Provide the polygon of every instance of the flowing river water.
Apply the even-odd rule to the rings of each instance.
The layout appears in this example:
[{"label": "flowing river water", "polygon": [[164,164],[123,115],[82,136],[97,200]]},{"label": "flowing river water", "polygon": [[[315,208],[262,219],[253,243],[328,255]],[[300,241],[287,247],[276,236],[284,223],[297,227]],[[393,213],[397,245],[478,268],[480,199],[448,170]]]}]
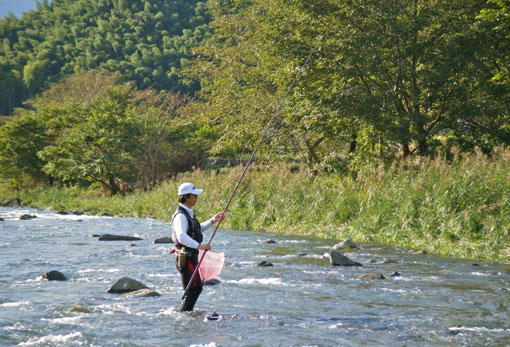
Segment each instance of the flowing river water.
[{"label": "flowing river water", "polygon": [[[180,313],[178,309],[183,291],[170,251],[174,245],[153,243],[158,238],[170,235],[170,224],[155,220],[107,217],[63,215],[48,211],[24,208],[0,208],[0,317],[0,346],[43,346],[361,346],[505,346],[510,344],[510,265],[488,263],[411,254],[406,250],[374,245],[360,245],[357,250],[345,253],[363,267],[332,267],[326,254],[337,241],[287,235],[228,230],[218,230],[212,248],[225,254],[225,265],[218,285],[205,287],[193,313]],[[107,293],[108,288],[121,276],[134,278],[162,295],[158,297],[131,297]],[[141,237],[142,241],[100,241],[91,235],[105,233]],[[58,270],[68,277],[68,281],[47,281],[40,276],[49,270]],[[66,311],[77,301],[89,308],[89,313]],[[377,280],[358,279],[365,273],[383,274],[387,279]],[[222,314],[221,321],[209,321],[204,317],[214,312]],[[32,220],[19,220],[22,214],[36,215]],[[263,261],[272,262],[272,267],[256,266]],[[384,257],[394,262],[383,264]],[[394,272],[400,273],[400,277],[391,277]],[[266,243],[270,238],[277,243]]]}]

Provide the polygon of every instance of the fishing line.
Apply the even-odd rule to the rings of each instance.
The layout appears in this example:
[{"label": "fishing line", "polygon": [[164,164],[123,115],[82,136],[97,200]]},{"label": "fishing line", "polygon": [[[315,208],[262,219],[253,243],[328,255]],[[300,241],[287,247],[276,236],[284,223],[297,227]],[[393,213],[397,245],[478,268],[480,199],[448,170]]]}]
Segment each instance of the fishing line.
[{"label": "fishing line", "polygon": [[[304,70],[313,54],[318,48],[319,44],[317,44],[311,51],[307,58],[295,76],[294,79],[287,89],[285,94],[265,128],[260,139],[246,164],[242,173],[234,189],[231,194],[225,207],[222,213],[225,215],[232,200],[239,187],[241,182],[245,175],[254,157],[267,133],[273,121],[278,114],[281,108],[289,93],[295,84],[297,80]],[[184,299],[189,289],[191,284],[196,276],[199,268],[203,260],[207,250],[205,250],[202,255],[187,285],[184,293],[181,299]],[[222,218],[217,224],[213,232],[209,241],[209,245],[211,243],[221,223]],[[322,36],[319,42],[321,42]]]}]

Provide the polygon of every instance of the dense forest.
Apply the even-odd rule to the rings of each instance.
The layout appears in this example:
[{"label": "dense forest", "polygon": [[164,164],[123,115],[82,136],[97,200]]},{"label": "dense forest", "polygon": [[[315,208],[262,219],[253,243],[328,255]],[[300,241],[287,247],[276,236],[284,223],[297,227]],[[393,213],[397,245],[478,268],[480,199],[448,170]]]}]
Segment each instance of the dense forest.
[{"label": "dense forest", "polygon": [[36,2],[37,10],[26,12],[21,19],[11,16],[0,20],[0,115],[10,114],[14,107],[20,107],[25,100],[34,96],[51,83],[77,72],[100,68],[119,73],[127,80],[134,81],[139,88],[154,88],[161,91],[192,93],[198,89],[198,81],[179,77],[179,71],[190,62],[190,50],[204,41],[210,33],[208,16],[204,2],[193,0],[159,0],[143,1],[121,0],[55,0],[43,2]]},{"label": "dense forest", "polygon": [[40,3],[36,11],[26,12],[20,20],[10,16],[0,20],[0,114],[14,114],[0,129],[0,176],[16,188],[28,183],[101,185],[112,194],[130,189],[135,183],[146,188],[175,173],[202,165],[208,156],[239,157],[252,149],[266,123],[309,54],[313,53],[261,150],[270,160],[300,159],[311,172],[336,172],[356,176],[356,172],[370,163],[410,157],[439,155],[451,160],[457,152],[479,148],[488,155],[496,147],[510,144],[510,6],[507,0],[407,1],[364,0],[230,0],[188,1],[138,0],[54,0]]}]

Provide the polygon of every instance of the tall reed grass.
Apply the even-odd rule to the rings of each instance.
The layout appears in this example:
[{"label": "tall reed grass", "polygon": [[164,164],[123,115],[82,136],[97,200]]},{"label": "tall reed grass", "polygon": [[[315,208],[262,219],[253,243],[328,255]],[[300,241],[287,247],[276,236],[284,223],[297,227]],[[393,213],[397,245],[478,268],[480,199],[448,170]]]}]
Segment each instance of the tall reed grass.
[{"label": "tall reed grass", "polygon": [[[478,259],[499,262],[510,262],[510,241],[508,235],[510,224],[510,151],[499,151],[493,159],[477,153],[456,159],[452,163],[439,159],[417,159],[389,167],[371,166],[361,171],[356,179],[336,174],[309,175],[305,170],[295,171],[285,164],[252,166],[249,170],[230,206],[227,219],[222,224],[222,228],[308,235],[333,239],[350,238],[358,242],[385,244],[398,247],[418,249],[446,256]],[[79,210],[90,214],[147,217],[170,221],[176,206],[177,186],[186,180],[204,189],[196,207],[196,213],[202,221],[223,209],[242,171],[242,167],[213,171],[195,171],[180,175],[149,192],[138,192],[124,196],[106,197],[97,192],[73,188],[46,188],[21,192],[20,198],[24,204],[56,210]]]}]

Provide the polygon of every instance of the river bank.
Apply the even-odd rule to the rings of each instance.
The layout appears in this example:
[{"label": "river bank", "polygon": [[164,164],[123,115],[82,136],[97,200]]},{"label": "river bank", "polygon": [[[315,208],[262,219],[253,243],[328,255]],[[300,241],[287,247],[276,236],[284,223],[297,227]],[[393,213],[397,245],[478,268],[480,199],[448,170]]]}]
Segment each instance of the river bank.
[{"label": "river bank", "polygon": [[[479,153],[467,156],[452,163],[441,160],[422,160],[391,167],[368,167],[354,179],[349,176],[333,174],[310,175],[304,170],[293,170],[285,165],[260,165],[251,167],[229,209],[227,220],[222,224],[222,228],[308,235],[334,239],[352,238],[355,242],[383,244],[396,247],[416,249],[450,257],[477,259],[503,263],[510,263],[510,241],[508,235],[510,224],[510,182],[507,177],[510,170],[510,152],[502,151],[491,160]],[[16,195],[23,205],[60,211],[76,210],[87,214],[132,217],[150,217],[169,222],[175,209],[177,185],[188,180],[205,190],[195,210],[202,220],[223,209],[242,171],[241,167],[228,169],[190,172],[171,179],[153,190],[109,197],[99,192],[75,188],[39,188],[13,193],[4,188],[0,190],[0,200]]]}]

